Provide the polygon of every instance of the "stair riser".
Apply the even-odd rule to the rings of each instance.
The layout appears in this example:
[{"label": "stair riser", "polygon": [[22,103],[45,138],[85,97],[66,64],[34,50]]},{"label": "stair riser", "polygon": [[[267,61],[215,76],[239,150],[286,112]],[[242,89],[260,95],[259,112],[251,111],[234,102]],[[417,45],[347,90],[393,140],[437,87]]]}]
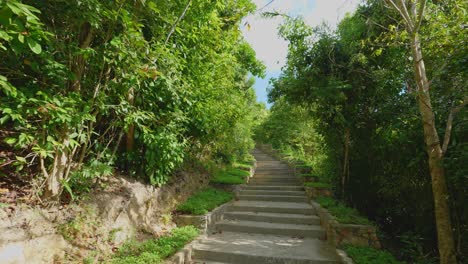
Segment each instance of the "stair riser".
[{"label": "stair riser", "polygon": [[256,233],[257,234],[268,234],[290,236],[297,237],[320,238],[324,238],[325,234],[324,230],[305,230],[297,229],[275,228],[271,228],[267,227],[263,228],[258,227],[246,226],[231,224],[220,223],[216,225],[216,229],[221,231],[230,232]]},{"label": "stair riser", "polygon": [[283,195],[288,196],[286,195],[296,196],[305,195],[305,192],[303,191],[271,191],[253,190],[243,190],[238,194],[243,195]]},{"label": "stair riser", "polygon": [[247,215],[231,213],[226,213],[224,216],[225,219],[234,220],[242,220],[251,221],[262,222],[277,223],[298,224],[302,224],[319,225],[321,221],[317,218],[302,218],[280,217],[276,217],[257,215]]},{"label": "stair riser", "polygon": [[201,259],[211,261],[221,261],[227,263],[257,264],[261,263],[276,264],[337,264],[340,263],[336,261],[322,260],[317,260],[297,259],[270,257],[266,256],[250,255],[244,255],[240,253],[222,252],[218,252],[206,250],[193,249],[193,256],[197,259]]},{"label": "stair riser", "polygon": [[269,196],[247,195],[239,195],[239,200],[261,201],[270,201],[289,202],[307,202],[307,198],[305,197],[285,196],[281,197]]},{"label": "stair riser", "polygon": [[243,190],[272,190],[279,191],[283,190],[290,191],[304,191],[303,186],[263,186],[249,185],[243,187]]},{"label": "stair riser", "polygon": [[316,214],[313,208],[308,209],[298,208],[283,208],[265,207],[243,206],[231,206],[228,210],[229,212],[233,212],[237,211],[242,212],[257,212],[278,213],[282,213],[297,214],[312,215]]}]

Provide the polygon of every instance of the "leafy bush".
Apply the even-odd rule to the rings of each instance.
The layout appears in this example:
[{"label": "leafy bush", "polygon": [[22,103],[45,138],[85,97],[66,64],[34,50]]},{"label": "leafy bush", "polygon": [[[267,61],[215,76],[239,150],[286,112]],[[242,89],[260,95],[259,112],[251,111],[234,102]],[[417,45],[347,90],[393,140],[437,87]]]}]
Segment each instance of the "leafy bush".
[{"label": "leafy bush", "polygon": [[379,250],[374,248],[361,246],[357,246],[346,245],[342,248],[354,262],[356,264],[400,264],[403,263],[398,261],[388,252],[383,250]]},{"label": "leafy bush", "polygon": [[102,177],[106,177],[112,175],[113,169],[110,165],[94,160],[88,163],[82,167],[82,169],[73,172],[68,180],[63,182],[63,185],[65,189],[70,195],[73,200],[77,197],[89,192],[90,192],[93,184],[97,178]]},{"label": "leafy bush", "polygon": [[191,226],[182,227],[173,229],[170,234],[154,239],[149,240],[142,242],[130,241],[125,244],[118,251],[115,257],[110,262],[114,264],[137,264],[160,263],[166,258],[170,256],[176,252],[189,242],[198,236],[199,232],[195,227]]},{"label": "leafy bush", "polygon": [[233,199],[234,195],[232,193],[208,187],[196,193],[183,203],[177,207],[177,211],[179,212],[198,215],[206,214],[213,209],[222,204]]},{"label": "leafy bush", "polygon": [[321,206],[325,208],[335,217],[337,221],[343,224],[358,224],[367,225],[372,224],[368,219],[360,215],[356,209],[348,207],[342,203],[330,197],[321,196],[316,199],[316,202],[320,204]]},{"label": "leafy bush", "polygon": [[323,188],[331,188],[331,185],[327,183],[319,182],[307,182],[303,184],[305,185],[304,186],[308,187]]},{"label": "leafy bush", "polygon": [[220,170],[216,172],[214,177],[211,181],[212,183],[229,184],[242,184],[246,182],[246,178],[249,176],[249,172],[241,169],[235,168],[227,168],[229,169]]}]

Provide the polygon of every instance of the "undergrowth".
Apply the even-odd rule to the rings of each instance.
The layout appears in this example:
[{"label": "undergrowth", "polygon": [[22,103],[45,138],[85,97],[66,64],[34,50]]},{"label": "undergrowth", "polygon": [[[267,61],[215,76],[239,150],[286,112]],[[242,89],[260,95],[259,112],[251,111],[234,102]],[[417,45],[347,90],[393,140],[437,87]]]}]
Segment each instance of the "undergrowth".
[{"label": "undergrowth", "polygon": [[184,202],[177,207],[177,211],[183,213],[198,215],[206,214],[207,213],[218,206],[229,201],[233,199],[234,195],[232,193],[220,190],[213,188],[209,187],[204,189],[197,192]]},{"label": "undergrowth", "polygon": [[215,173],[214,177],[211,181],[212,183],[229,184],[242,184],[246,182],[246,180],[250,173],[248,171],[238,168],[231,168],[233,167],[221,170],[220,170]]},{"label": "undergrowth", "polygon": [[191,226],[182,227],[173,229],[170,234],[154,239],[147,240],[142,242],[130,241],[123,245],[109,263],[116,264],[139,264],[162,263],[164,259],[172,255],[182,248],[188,243],[197,237],[199,233],[195,227]]},{"label": "undergrowth", "polygon": [[306,182],[305,181],[304,186],[308,187],[323,188],[331,188],[331,185],[327,183],[319,182]]},{"label": "undergrowth", "polygon": [[356,246],[346,245],[342,248],[347,254],[352,259],[355,264],[402,264],[402,262],[397,261],[390,253],[384,250],[381,250],[369,247],[361,246]]},{"label": "undergrowth", "polygon": [[353,224],[372,225],[371,221],[364,217],[360,215],[356,209],[348,207],[342,203],[330,197],[320,196],[315,201],[328,210],[336,219],[339,223],[346,224]]}]

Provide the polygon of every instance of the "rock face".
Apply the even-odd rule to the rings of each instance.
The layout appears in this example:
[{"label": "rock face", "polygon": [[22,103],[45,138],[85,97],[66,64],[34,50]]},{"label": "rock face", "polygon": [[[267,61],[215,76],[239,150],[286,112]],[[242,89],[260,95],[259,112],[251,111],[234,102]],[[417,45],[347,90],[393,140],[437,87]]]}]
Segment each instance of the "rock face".
[{"label": "rock face", "polygon": [[61,235],[56,234],[55,227],[44,215],[45,211],[37,209],[24,209],[16,211],[8,211],[4,210],[0,211],[0,263],[9,263],[13,264],[28,263],[53,263],[55,259],[63,258],[65,251],[70,247]]},{"label": "rock face", "polygon": [[176,205],[202,186],[209,183],[209,174],[192,171],[184,171],[173,177],[173,181],[160,188],[122,177],[117,177],[107,180],[107,188],[90,194],[91,198],[77,206],[44,209],[36,208],[17,208],[13,211],[6,208],[0,209],[0,263],[4,264],[41,263],[53,263],[62,260],[66,254],[70,258],[86,257],[88,250],[97,250],[109,253],[113,247],[122,243],[140,232],[153,235],[158,235],[173,227],[170,213]]}]

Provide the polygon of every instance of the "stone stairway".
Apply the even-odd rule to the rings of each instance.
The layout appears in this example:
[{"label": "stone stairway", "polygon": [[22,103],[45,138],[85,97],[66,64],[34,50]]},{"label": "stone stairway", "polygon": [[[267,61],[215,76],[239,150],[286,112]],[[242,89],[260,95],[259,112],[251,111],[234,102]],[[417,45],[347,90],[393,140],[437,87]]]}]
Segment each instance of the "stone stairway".
[{"label": "stone stairway", "polygon": [[257,150],[253,153],[257,161],[257,170],[250,183],[242,188],[237,201],[232,204],[224,215],[223,220],[216,224],[217,231],[193,246],[194,263],[221,263],[260,264],[264,263],[279,264],[287,263],[296,264],[341,263],[335,249],[324,242],[326,234],[320,225],[320,220],[315,214],[314,208],[308,203],[304,190],[287,165]]}]

